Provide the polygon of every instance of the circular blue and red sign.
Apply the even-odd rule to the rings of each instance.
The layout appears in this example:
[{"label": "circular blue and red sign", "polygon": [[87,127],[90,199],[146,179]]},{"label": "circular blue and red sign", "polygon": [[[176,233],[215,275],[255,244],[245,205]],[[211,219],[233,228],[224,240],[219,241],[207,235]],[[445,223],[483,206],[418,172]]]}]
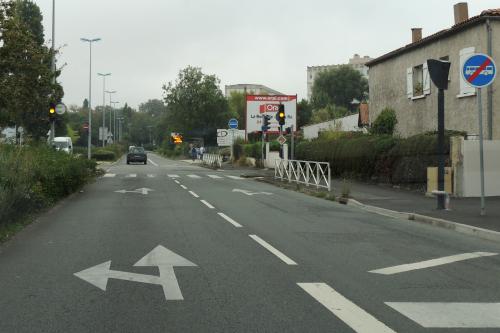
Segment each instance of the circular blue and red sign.
[{"label": "circular blue and red sign", "polygon": [[487,55],[483,54],[474,54],[467,59],[464,63],[462,70],[462,75],[465,81],[470,85],[474,87],[479,88],[485,87],[491,84],[494,80],[496,76],[497,71],[495,63],[493,59]]}]

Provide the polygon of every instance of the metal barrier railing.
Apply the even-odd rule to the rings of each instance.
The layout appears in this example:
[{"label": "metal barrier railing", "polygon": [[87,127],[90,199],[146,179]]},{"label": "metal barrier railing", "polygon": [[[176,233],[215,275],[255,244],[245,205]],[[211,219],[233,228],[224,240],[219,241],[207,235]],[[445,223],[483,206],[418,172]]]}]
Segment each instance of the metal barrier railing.
[{"label": "metal barrier railing", "polygon": [[216,154],[204,153],[202,162],[213,167],[222,167],[222,163],[223,159],[222,155]]},{"label": "metal barrier railing", "polygon": [[303,161],[297,160],[285,160],[281,159],[279,160],[275,160],[275,179],[279,179],[282,181],[294,182],[308,186],[315,186],[318,188],[326,188],[331,192],[331,173],[330,164],[326,162]]}]

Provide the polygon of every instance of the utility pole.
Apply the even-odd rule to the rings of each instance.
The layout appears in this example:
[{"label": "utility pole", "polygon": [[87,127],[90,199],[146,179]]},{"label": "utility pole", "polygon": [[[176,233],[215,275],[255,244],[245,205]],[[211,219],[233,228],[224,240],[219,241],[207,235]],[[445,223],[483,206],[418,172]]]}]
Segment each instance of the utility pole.
[{"label": "utility pole", "polygon": [[102,105],[103,109],[103,113],[102,118],[103,116],[102,133],[102,146],[105,147],[105,144],[106,140],[104,135],[105,123],[105,106],[106,108],[105,99],[105,82],[106,76],[110,76],[112,74],[110,73],[98,73],[98,76],[101,76],[103,79],[103,101]]},{"label": "utility pole", "polygon": [[[111,131],[112,115],[112,110],[111,112],[112,104],[112,94],[114,94],[118,91],[104,91],[109,94],[109,98],[110,114],[110,118],[109,122],[110,126],[110,133]],[[114,134],[113,132],[112,134]]]}]

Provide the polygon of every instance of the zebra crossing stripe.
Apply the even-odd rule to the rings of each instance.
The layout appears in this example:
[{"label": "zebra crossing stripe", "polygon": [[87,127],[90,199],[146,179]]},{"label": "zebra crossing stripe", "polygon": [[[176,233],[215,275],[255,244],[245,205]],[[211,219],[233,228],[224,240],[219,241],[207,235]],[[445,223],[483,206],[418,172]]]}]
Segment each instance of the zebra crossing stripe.
[{"label": "zebra crossing stripe", "polygon": [[198,179],[202,178],[201,177],[197,175],[195,175],[191,174],[193,175],[188,175],[189,178]]},{"label": "zebra crossing stripe", "polygon": [[173,179],[178,178],[180,178],[179,175],[171,174],[169,174],[168,177]]},{"label": "zebra crossing stripe", "polygon": [[137,174],[129,174],[125,177],[128,178],[136,178],[137,176]]},{"label": "zebra crossing stripe", "polygon": [[216,175],[208,175],[209,178],[216,179],[223,179],[223,177]]},{"label": "zebra crossing stripe", "polygon": [[107,173],[102,177],[107,178],[114,178],[116,175],[117,174]]},{"label": "zebra crossing stripe", "polygon": [[245,179],[237,176],[227,175],[225,176],[231,179],[240,180],[241,180]]}]

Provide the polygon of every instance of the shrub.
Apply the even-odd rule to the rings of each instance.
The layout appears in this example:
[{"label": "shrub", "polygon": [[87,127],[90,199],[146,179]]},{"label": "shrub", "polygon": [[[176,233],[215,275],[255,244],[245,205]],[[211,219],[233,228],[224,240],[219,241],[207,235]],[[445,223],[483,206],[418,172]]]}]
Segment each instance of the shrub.
[{"label": "shrub", "polygon": [[394,110],[390,108],[384,108],[378,116],[372,125],[371,130],[370,130],[372,134],[384,135],[385,134],[389,135],[393,135],[397,122],[396,114]]},{"label": "shrub", "polygon": [[55,151],[46,146],[34,147],[19,147],[8,145],[0,145],[0,226],[13,222],[25,215],[51,204],[65,196],[77,190],[91,177],[96,174],[96,165],[94,161]]},{"label": "shrub", "polygon": [[92,158],[98,161],[115,161],[116,159],[116,153],[110,150],[99,148],[101,149],[97,149],[92,152]]}]

